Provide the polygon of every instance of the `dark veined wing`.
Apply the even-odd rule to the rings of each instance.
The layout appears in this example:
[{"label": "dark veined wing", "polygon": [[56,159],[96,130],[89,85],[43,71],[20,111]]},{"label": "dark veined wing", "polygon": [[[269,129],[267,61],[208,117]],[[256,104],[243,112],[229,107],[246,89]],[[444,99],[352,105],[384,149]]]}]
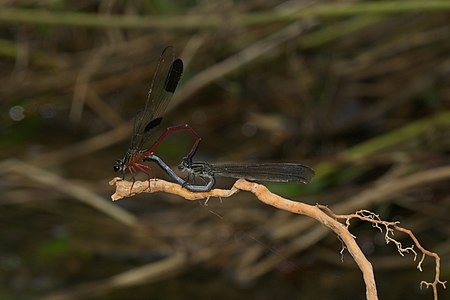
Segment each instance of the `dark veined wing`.
[{"label": "dark veined wing", "polygon": [[183,71],[183,63],[181,59],[174,59],[174,48],[170,46],[164,49],[161,55],[152,80],[148,94],[147,100],[144,109],[137,114],[134,121],[133,134],[131,144],[131,149],[143,149],[144,144],[150,134],[150,130],[160,124],[162,120],[162,115],[166,109],[175,91]]},{"label": "dark veined wing", "polygon": [[315,174],[314,170],[310,167],[305,165],[294,163],[222,163],[218,164],[209,164],[211,169],[210,172],[215,175],[219,175],[225,177],[238,178],[242,178],[254,181],[277,182],[294,182],[309,183]]}]

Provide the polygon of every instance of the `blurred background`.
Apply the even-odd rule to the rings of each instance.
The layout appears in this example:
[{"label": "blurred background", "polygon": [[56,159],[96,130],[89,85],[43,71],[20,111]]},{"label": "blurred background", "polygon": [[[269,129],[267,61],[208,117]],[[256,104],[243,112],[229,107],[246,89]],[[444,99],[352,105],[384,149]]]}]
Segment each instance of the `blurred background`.
[{"label": "blurred background", "polygon": [[[196,158],[212,162],[243,161],[300,162],[314,167],[317,175],[309,185],[268,184],[269,190],[299,202],[326,204],[336,212],[347,214],[365,208],[412,230],[425,248],[441,255],[441,279],[450,278],[449,199],[450,158],[450,1],[437,1],[191,1],[144,0],[140,1],[43,1],[2,1],[0,12],[1,137],[0,188],[0,299],[184,299],[188,298],[205,299],[365,299],[365,289],[361,273],[348,253],[340,254],[342,244],[334,234],[306,217],[278,210],[261,203],[251,194],[242,192],[230,198],[193,201],[162,193],[142,194],[116,202],[109,200],[114,188],[107,184],[116,175],[111,167],[130,145],[132,117],[142,108],[162,48],[172,44],[185,63],[184,75],[155,138],[168,126],[189,123],[203,138]],[[432,290],[419,287],[420,280],[434,281],[435,260],[426,257],[421,273],[411,253],[400,257],[394,244],[386,245],[383,234],[369,224],[352,221],[350,229],[373,265],[380,299],[432,299]],[[175,167],[190,148],[193,140],[182,132],[169,136],[155,153]],[[407,247],[413,242],[399,232],[394,236]],[[216,187],[230,188],[233,180],[218,180]],[[154,165],[153,176],[169,179]],[[439,287],[441,299],[449,292]]]}]

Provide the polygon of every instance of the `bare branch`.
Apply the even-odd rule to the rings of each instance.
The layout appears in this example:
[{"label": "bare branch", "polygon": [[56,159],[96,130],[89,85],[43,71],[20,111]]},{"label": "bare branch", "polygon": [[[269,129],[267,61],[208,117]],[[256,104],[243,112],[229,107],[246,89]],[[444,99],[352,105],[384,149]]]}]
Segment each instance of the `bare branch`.
[{"label": "bare branch", "polygon": [[[404,257],[404,253],[414,253],[414,261],[416,261],[418,254],[414,247],[415,246],[422,252],[422,256],[416,267],[422,272],[422,264],[426,256],[433,257],[435,260],[435,277],[433,282],[421,281],[420,286],[432,287],[434,296],[434,299],[438,299],[437,287],[439,284],[446,288],[446,281],[440,280],[440,258],[438,254],[425,249],[420,243],[411,230],[398,226],[399,222],[390,222],[381,220],[378,215],[367,210],[362,210],[358,211],[354,214],[346,215],[338,215],[326,206],[318,205],[318,207],[327,212],[331,216],[336,219],[344,219],[348,228],[351,219],[359,219],[371,223],[383,233],[382,227],[380,225],[384,227],[385,231],[385,239],[387,244],[391,242],[395,244],[400,255]],[[396,230],[405,233],[413,240],[414,244],[405,248],[402,243],[393,238],[394,232]]]},{"label": "bare branch", "polygon": [[116,185],[116,192],[111,196],[111,200],[115,201],[141,193],[148,193],[163,192],[178,195],[188,200],[197,200],[212,197],[230,197],[240,190],[233,186],[230,190],[214,189],[208,192],[192,192],[181,187],[180,185],[159,179],[151,179],[147,181],[136,181],[133,183],[117,177],[109,182],[111,186]]},{"label": "bare branch", "polygon": [[232,196],[240,190],[251,192],[261,201],[277,208],[291,212],[308,216],[315,219],[335,232],[343,242],[350,253],[361,270],[366,287],[366,298],[371,300],[378,299],[376,285],[372,266],[363,253],[355,241],[354,237],[348,230],[348,228],[326,213],[319,207],[289,200],[272,193],[263,185],[247,181],[243,179],[238,179],[230,190],[214,189],[208,192],[200,193],[193,193],[183,188],[177,184],[158,179],[154,179],[147,181],[137,181],[133,183],[116,178],[110,181],[110,185],[116,185],[116,191],[111,198],[117,200],[140,193],[144,193],[165,192],[178,195],[188,200],[194,200],[212,197],[219,197],[224,198]]}]

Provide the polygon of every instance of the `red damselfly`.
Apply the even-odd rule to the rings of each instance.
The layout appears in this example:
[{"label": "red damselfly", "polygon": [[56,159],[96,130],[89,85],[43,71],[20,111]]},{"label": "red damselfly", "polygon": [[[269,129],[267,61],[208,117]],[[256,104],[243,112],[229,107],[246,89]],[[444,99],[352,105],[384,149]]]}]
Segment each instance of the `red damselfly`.
[{"label": "red damselfly", "polygon": [[183,72],[183,61],[179,58],[175,59],[173,47],[169,46],[164,49],[161,55],[152,80],[144,109],[136,114],[134,121],[133,132],[130,147],[125,154],[123,158],[117,160],[113,168],[115,172],[122,171],[124,179],[126,170],[130,172],[134,183],[136,174],[139,170],[146,174],[150,177],[150,167],[142,163],[145,157],[150,156],[161,142],[172,132],[184,130],[188,132],[195,140],[195,141],[187,157],[193,156],[201,140],[200,136],[187,124],[180,125],[167,128],[154,143],[150,148],[145,148],[145,145],[151,135],[151,130],[159,125],[162,121],[162,115],[166,109],[175,91]]}]

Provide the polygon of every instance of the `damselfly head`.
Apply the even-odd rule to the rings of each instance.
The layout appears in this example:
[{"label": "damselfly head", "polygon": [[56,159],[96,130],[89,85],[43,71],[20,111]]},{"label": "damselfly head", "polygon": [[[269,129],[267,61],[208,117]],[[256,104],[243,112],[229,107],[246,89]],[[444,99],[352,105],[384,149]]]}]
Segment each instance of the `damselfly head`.
[{"label": "damselfly head", "polygon": [[184,158],[183,156],[182,162],[178,165],[178,169],[181,171],[189,171],[190,168],[192,163],[192,157],[186,156]]},{"label": "damselfly head", "polygon": [[124,170],[125,166],[124,161],[123,159],[118,159],[114,165],[113,168],[114,171],[117,172],[123,170]]}]

